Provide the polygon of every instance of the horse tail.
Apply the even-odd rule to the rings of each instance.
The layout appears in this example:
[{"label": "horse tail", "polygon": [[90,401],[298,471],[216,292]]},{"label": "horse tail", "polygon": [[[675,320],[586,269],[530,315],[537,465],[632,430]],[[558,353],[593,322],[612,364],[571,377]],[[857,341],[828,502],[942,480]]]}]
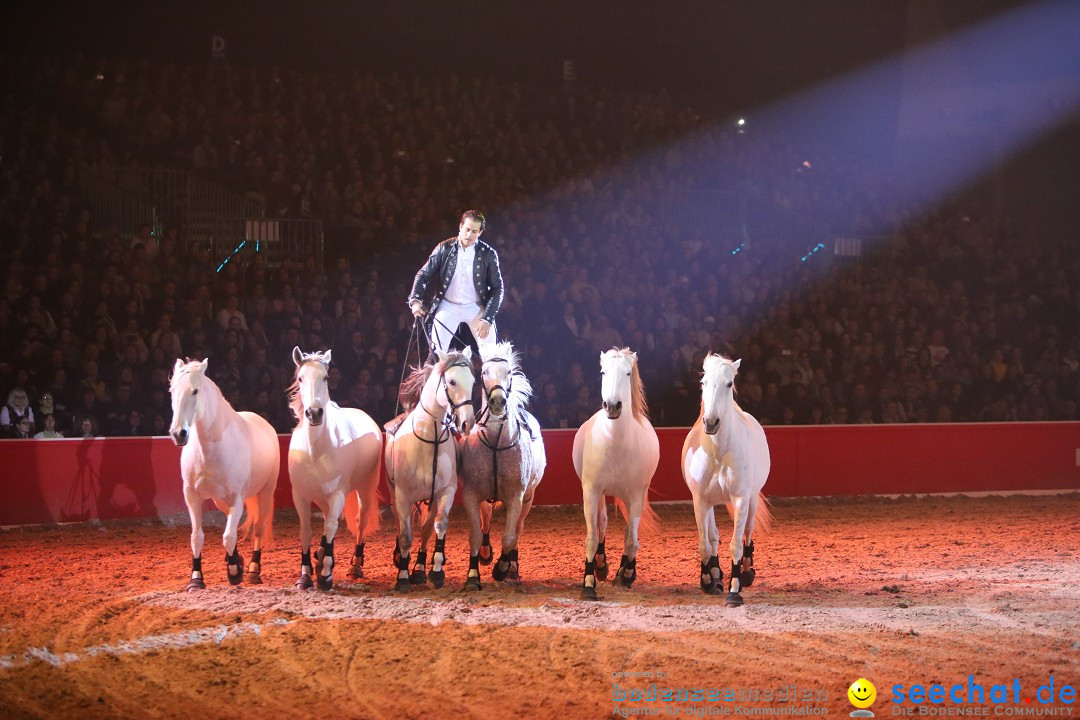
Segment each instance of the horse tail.
[{"label": "horse tail", "polygon": [[[378,531],[380,524],[378,489],[376,488],[369,499],[365,499],[365,503],[362,511],[364,515],[365,536]],[[359,540],[359,524],[357,520],[357,512],[360,507],[359,494],[355,491],[350,491],[346,496],[344,514],[350,532]]]},{"label": "horse tail", "polygon": [[[639,521],[639,535],[647,535],[656,533],[661,529],[660,518],[649,503],[648,494],[648,487],[643,492],[642,512]],[[628,511],[625,505],[621,499],[615,497],[614,500],[616,506],[624,519],[629,523]]]}]

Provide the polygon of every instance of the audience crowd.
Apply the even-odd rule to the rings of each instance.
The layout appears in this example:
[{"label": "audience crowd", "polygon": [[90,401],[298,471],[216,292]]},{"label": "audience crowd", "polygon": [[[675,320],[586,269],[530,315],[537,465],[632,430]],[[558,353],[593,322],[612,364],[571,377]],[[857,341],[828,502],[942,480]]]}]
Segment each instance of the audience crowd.
[{"label": "audience crowd", "polygon": [[[908,209],[891,202],[888,185],[861,171],[860,162],[825,147],[799,148],[781,129],[731,130],[660,93],[640,95],[583,89],[545,92],[454,78],[377,78],[359,71],[331,75],[210,65],[201,68],[12,57],[0,65],[7,93],[0,108],[0,398],[0,432],[6,437],[166,435],[171,415],[168,380],[176,358],[209,358],[209,374],[236,408],[260,412],[282,433],[293,428],[284,393],[292,378],[291,350],[333,349],[330,397],[384,421],[395,415],[402,367],[417,360],[406,296],[414,273],[436,242],[455,233],[461,209],[478,206],[488,213],[487,239],[499,252],[508,293],[497,321],[499,336],[514,342],[536,391],[532,408],[545,427],[575,427],[599,408],[598,352],[617,345],[637,350],[655,425],[690,425],[699,411],[699,370],[708,351],[742,358],[737,401],[765,424],[809,424],[1077,420],[1080,394],[1080,258],[1074,238],[961,201]],[[326,229],[330,262],[322,269],[305,257],[268,265],[265,256],[243,252],[225,266],[179,227],[141,228],[133,236],[98,221],[78,182],[83,168],[151,165],[189,169],[262,202],[270,216],[319,218]],[[710,225],[670,210],[670,197],[746,197],[804,221],[820,238],[762,237]],[[829,240],[838,235],[863,237],[861,255],[836,256]],[[819,239],[826,250],[806,254]]]}]

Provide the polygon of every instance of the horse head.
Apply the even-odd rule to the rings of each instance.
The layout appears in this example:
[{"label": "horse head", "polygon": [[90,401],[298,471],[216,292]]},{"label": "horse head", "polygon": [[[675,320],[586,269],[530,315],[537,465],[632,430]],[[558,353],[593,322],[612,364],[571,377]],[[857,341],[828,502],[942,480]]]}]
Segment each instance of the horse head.
[{"label": "horse head", "polygon": [[185,362],[177,358],[170,382],[171,401],[173,417],[169,432],[175,444],[182,447],[189,441],[189,429],[197,417],[199,408],[199,391],[208,363],[205,359],[200,362]]},{"label": "horse head", "polygon": [[327,378],[331,359],[331,349],[324,352],[303,353],[298,346],[293,348],[293,358],[296,368],[294,383],[290,391],[291,406],[298,419],[306,418],[310,426],[315,427],[321,426],[324,420],[325,409],[330,401]]},{"label": "horse head", "polygon": [[632,399],[632,377],[637,359],[637,354],[627,348],[621,349],[614,348],[600,354],[600,360],[602,380],[601,397],[608,418],[614,420],[620,417],[625,405],[630,406]]},{"label": "horse head", "polygon": [[472,404],[472,394],[475,381],[471,362],[472,354],[470,348],[466,348],[461,352],[448,352],[436,351],[438,359],[437,370],[439,381],[445,390],[445,403],[448,411],[453,412],[455,425],[460,432],[467,435],[476,421]]},{"label": "horse head", "polygon": [[701,381],[702,391],[702,422],[705,433],[709,435],[715,435],[719,428],[722,419],[731,410],[734,394],[734,382],[741,360],[733,360],[717,354],[711,354],[705,358],[703,367],[704,373]]},{"label": "horse head", "polygon": [[481,376],[484,388],[484,397],[489,415],[498,418],[506,417],[509,397],[513,386],[515,374],[518,370],[518,359],[510,342],[504,342],[482,348],[481,353],[483,361]]}]

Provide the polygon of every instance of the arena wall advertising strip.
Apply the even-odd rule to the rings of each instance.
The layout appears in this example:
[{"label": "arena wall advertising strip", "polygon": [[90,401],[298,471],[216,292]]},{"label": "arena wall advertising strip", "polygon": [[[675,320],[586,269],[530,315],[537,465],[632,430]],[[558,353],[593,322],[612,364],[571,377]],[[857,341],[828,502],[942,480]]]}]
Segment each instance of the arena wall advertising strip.
[{"label": "arena wall advertising strip", "polygon": [[[1080,489],[1080,422],[1022,423],[766,427],[773,467],[764,493],[771,496],[801,496]],[[170,516],[185,512],[179,466],[180,450],[167,437],[0,441],[0,526]],[[580,484],[573,469],[571,453],[575,430],[544,431],[549,466],[535,498],[538,504],[580,504]],[[678,465],[686,428],[660,428],[661,462],[652,483],[653,501],[690,500]],[[289,436],[282,435],[281,473],[275,497],[278,508],[292,506],[286,460]]]}]

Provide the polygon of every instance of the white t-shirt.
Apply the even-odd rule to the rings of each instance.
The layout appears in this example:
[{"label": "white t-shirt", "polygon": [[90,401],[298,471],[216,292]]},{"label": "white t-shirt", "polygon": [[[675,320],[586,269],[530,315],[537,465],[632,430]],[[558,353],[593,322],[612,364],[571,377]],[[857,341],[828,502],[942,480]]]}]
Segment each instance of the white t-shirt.
[{"label": "white t-shirt", "polygon": [[445,299],[455,304],[478,304],[479,300],[472,277],[475,259],[476,247],[475,243],[465,250],[459,245],[457,251],[457,261],[454,273],[445,295]]}]

